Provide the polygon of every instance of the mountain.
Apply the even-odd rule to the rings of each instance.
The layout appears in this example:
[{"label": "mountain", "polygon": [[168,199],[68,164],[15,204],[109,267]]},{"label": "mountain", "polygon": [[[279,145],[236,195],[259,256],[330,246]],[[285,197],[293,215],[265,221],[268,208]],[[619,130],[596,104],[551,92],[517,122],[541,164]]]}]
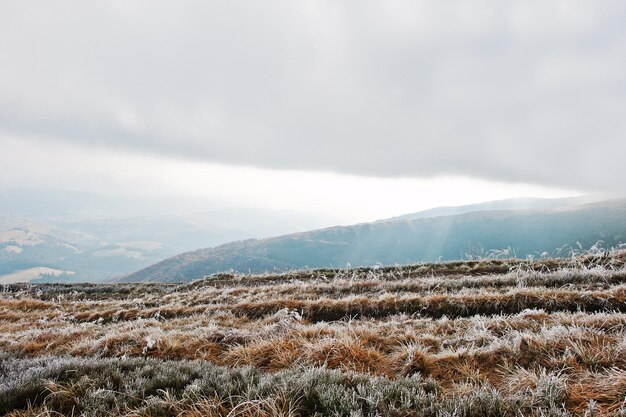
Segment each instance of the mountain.
[{"label": "mountain", "polygon": [[7,283],[29,281],[64,281],[87,280],[95,281],[122,275],[160,260],[175,253],[177,249],[155,241],[121,241],[111,242],[103,240],[93,235],[85,234],[75,230],[61,228],[42,221],[26,218],[3,216],[0,220],[0,283]]},{"label": "mountain", "polygon": [[515,198],[491,201],[473,204],[458,206],[446,206],[438,207],[418,212],[380,220],[377,222],[384,222],[392,220],[409,220],[463,214],[480,211],[511,210],[551,209],[577,206],[602,201],[603,197],[592,195],[584,196],[562,198]]},{"label": "mountain", "polygon": [[379,263],[389,265],[441,260],[450,260],[485,254],[490,249],[498,250],[510,247],[509,253],[520,257],[539,256],[545,252],[552,254],[560,247],[590,247],[600,240],[607,246],[615,246],[626,241],[626,200],[613,200],[595,203],[546,209],[478,211],[448,216],[398,219],[316,230],[260,240],[246,240],[181,254],[129,275],[123,281],[189,281],[216,272],[232,270],[244,273],[253,273],[310,267],[370,266]]},{"label": "mountain", "polygon": [[195,197],[139,196],[112,196],[88,193],[51,190],[33,190],[11,189],[0,191],[0,283],[51,281],[102,281],[118,278],[182,252],[202,247],[213,246],[236,240],[258,238],[308,229],[335,223],[331,219],[309,213],[258,208],[242,208],[220,201]]}]

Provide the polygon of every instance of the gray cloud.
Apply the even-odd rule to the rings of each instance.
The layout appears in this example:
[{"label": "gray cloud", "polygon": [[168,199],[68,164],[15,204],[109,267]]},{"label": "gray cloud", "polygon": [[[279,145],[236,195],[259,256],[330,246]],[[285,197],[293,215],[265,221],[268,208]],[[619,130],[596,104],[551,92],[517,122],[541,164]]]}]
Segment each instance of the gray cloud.
[{"label": "gray cloud", "polygon": [[6,2],[0,6],[0,132],[19,137],[58,140],[236,164],[331,171],[380,176],[426,176],[454,174],[593,190],[624,191],[619,172],[626,149],[626,3],[618,1],[418,1],[299,2],[285,1],[174,2],[152,1],[141,4],[123,1]]}]

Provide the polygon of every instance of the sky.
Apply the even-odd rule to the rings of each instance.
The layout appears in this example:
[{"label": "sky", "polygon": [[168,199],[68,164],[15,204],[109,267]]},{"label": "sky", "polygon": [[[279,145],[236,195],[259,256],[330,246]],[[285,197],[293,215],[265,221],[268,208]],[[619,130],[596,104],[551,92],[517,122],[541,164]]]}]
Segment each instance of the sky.
[{"label": "sky", "polygon": [[364,221],[440,206],[522,196],[558,197],[590,193],[625,193],[620,170],[626,150],[626,25],[626,3],[620,1],[478,0],[473,2],[445,0],[385,1],[100,1],[0,1],[0,187],[54,188],[127,194],[216,195],[248,206],[283,207],[340,214],[345,220]]}]

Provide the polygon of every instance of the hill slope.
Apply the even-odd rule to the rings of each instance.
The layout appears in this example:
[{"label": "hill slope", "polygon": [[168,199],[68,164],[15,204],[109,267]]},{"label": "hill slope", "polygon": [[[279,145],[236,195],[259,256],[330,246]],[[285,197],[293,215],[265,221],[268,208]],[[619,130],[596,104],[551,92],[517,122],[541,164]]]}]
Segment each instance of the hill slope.
[{"label": "hill slope", "polygon": [[626,415],[626,252],[620,250],[576,258],[528,260],[503,259],[411,265],[401,267],[294,271],[285,274],[247,275],[221,274],[191,283],[69,284],[18,284],[3,286],[0,301],[0,415],[15,417],[50,416],[168,416],[415,417],[474,416],[507,417],[609,417]]},{"label": "hill slope", "polygon": [[342,267],[349,263],[353,266],[365,266],[380,263],[388,265],[463,258],[469,251],[476,252],[476,248],[501,249],[510,247],[518,257],[536,256],[546,252],[552,253],[563,245],[575,247],[579,244],[588,248],[601,239],[609,247],[626,241],[626,200],[615,200],[580,206],[541,210],[483,211],[457,215],[418,219],[393,220],[342,227],[336,227],[260,240],[247,240],[181,254],[127,276],[124,281],[188,281],[213,273],[232,269],[239,272],[260,272],[308,267]]},{"label": "hill slope", "polygon": [[213,246],[241,239],[258,238],[316,228],[335,223],[333,219],[313,213],[255,208],[240,208],[215,200],[185,196],[134,196],[124,197],[55,190],[32,190],[10,189],[0,191],[0,283],[49,281],[62,282],[98,282],[120,277],[180,253],[202,247]]},{"label": "hill slope", "polygon": [[514,198],[484,202],[459,206],[443,206],[377,221],[382,222],[400,220],[413,220],[427,218],[465,214],[474,212],[485,211],[520,210],[539,210],[554,209],[578,206],[602,201],[604,199],[598,196],[589,195],[585,196],[562,198]]}]

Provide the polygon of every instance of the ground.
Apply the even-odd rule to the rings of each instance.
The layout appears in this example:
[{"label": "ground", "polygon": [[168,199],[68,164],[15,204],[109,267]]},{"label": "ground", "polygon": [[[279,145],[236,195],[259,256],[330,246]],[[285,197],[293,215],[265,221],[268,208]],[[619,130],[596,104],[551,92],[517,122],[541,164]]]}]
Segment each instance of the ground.
[{"label": "ground", "polygon": [[42,285],[5,285],[0,295],[0,413],[16,416],[55,415],[196,416],[525,416],[626,415],[626,253],[614,252],[563,259],[521,260],[482,260],[377,268],[300,271],[277,275],[214,275],[190,284]]}]

